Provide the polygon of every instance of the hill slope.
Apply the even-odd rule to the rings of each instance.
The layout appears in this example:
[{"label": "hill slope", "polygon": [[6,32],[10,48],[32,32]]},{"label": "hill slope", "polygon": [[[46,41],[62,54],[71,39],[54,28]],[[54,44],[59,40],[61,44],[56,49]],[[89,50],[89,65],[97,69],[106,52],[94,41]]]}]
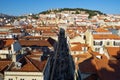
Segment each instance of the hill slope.
[{"label": "hill slope", "polygon": [[15,16],[11,16],[6,14],[0,13],[0,18],[7,18],[5,19],[15,18]]},{"label": "hill slope", "polygon": [[61,8],[59,9],[49,10],[38,13],[41,14],[48,14],[52,12],[53,13],[55,13],[67,11],[74,11],[76,12],[72,14],[80,14],[83,10],[84,12],[89,14],[89,18],[90,17],[94,16],[98,14],[103,15],[103,14],[106,15],[100,11],[94,10],[85,9],[81,8]]}]

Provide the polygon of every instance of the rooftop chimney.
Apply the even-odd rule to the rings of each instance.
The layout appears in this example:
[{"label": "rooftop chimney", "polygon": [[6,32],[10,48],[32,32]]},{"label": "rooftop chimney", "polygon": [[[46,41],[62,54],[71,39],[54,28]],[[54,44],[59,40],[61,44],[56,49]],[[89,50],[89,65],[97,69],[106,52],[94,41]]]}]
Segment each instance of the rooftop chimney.
[{"label": "rooftop chimney", "polygon": [[17,60],[17,56],[16,58],[17,55],[16,54],[12,54],[12,62],[16,62]]}]

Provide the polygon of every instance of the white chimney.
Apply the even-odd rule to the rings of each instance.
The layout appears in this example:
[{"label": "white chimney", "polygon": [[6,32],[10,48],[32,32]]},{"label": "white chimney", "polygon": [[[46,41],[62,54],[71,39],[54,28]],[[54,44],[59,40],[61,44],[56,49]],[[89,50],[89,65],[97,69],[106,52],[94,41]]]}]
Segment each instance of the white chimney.
[{"label": "white chimney", "polygon": [[17,61],[16,54],[12,54],[12,62],[16,62]]}]

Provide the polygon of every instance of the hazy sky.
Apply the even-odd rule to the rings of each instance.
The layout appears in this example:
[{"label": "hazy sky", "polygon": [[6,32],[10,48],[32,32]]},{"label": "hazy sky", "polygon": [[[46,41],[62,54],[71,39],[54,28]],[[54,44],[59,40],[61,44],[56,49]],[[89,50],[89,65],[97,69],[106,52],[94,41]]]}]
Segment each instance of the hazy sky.
[{"label": "hazy sky", "polygon": [[120,0],[0,0],[0,13],[3,13],[13,15],[20,15],[30,13],[39,13],[39,12],[53,8],[83,8],[95,10],[99,10],[105,13],[112,14],[120,14]]}]

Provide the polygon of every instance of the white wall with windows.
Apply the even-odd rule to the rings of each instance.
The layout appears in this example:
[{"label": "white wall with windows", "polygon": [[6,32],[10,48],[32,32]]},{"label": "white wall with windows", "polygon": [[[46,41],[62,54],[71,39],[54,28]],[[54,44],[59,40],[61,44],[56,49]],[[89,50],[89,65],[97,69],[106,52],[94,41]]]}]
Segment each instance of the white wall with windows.
[{"label": "white wall with windows", "polygon": [[105,39],[101,40],[94,40],[93,43],[93,49],[95,52],[104,53],[105,46],[106,47],[119,47],[120,45],[120,40],[112,40],[108,39],[104,40]]},{"label": "white wall with windows", "polygon": [[41,72],[16,72],[6,71],[4,76],[4,80],[43,80],[43,73]]}]

